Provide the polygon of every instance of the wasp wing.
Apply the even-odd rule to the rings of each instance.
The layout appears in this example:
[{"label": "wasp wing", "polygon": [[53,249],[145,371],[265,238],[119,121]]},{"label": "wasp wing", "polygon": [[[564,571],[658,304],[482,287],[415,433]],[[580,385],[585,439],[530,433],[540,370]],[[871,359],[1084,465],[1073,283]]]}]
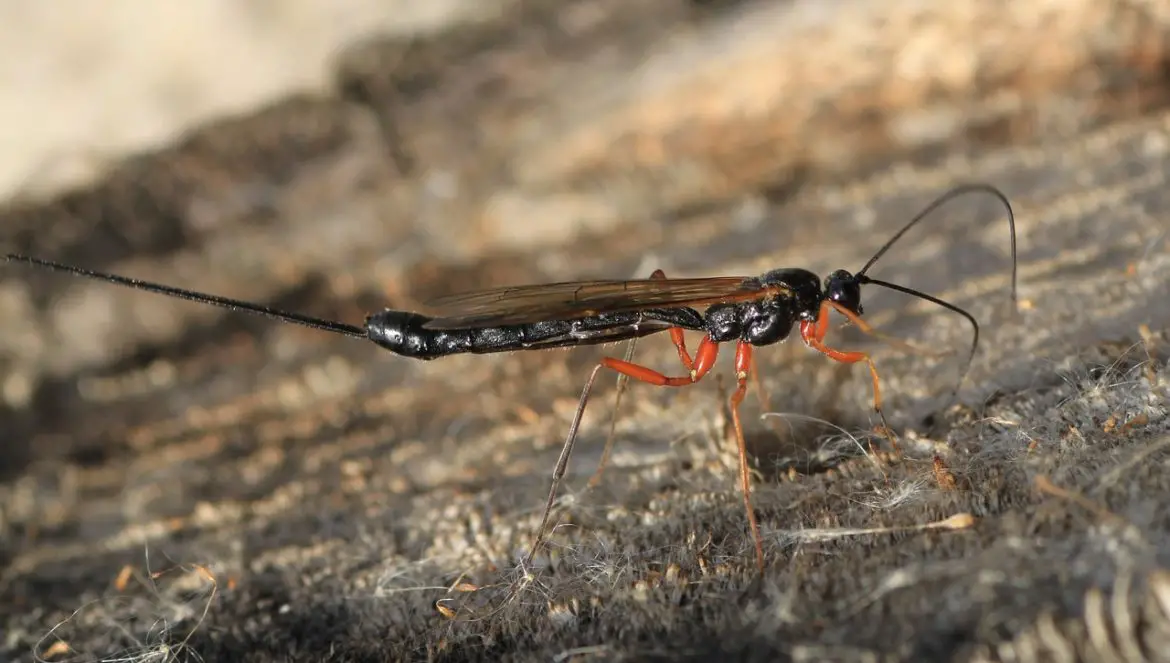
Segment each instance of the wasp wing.
[{"label": "wasp wing", "polygon": [[755,277],[712,277],[705,278],[578,281],[496,288],[453,295],[434,300],[428,304],[435,318],[423,326],[433,329],[479,328],[483,327],[524,324],[541,321],[585,318],[601,314],[686,306],[699,306],[756,299],[782,288],[764,285]]}]

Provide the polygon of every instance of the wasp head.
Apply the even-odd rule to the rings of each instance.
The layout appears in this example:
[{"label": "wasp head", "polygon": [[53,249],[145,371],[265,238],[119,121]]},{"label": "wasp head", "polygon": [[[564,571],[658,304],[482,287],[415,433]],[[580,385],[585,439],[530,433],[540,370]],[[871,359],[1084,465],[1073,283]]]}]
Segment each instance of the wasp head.
[{"label": "wasp head", "polygon": [[851,312],[860,316],[864,312],[861,304],[860,281],[857,276],[845,270],[836,270],[829,275],[825,281],[824,298],[838,304]]}]

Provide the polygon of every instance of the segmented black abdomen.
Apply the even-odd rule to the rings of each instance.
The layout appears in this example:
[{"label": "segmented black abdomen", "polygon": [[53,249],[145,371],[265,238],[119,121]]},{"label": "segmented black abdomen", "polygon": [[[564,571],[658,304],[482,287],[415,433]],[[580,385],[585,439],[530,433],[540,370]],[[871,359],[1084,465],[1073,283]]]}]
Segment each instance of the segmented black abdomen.
[{"label": "segmented black abdomen", "polygon": [[505,327],[474,329],[436,330],[423,327],[431,318],[423,315],[404,311],[386,310],[367,317],[366,325],[368,337],[378,345],[402,356],[420,359],[430,359],[453,354],[480,352],[490,352],[493,347],[504,349],[515,349],[518,341],[516,330]]},{"label": "segmented black abdomen", "polygon": [[692,309],[678,308],[662,310],[612,313],[571,320],[556,320],[529,324],[459,329],[432,329],[424,326],[433,318],[412,312],[385,310],[368,317],[366,323],[367,336],[376,344],[397,354],[411,358],[430,359],[453,354],[470,353],[481,354],[535,348],[549,348],[606,343],[643,336],[661,331],[675,325],[690,329],[702,329],[703,318]]}]

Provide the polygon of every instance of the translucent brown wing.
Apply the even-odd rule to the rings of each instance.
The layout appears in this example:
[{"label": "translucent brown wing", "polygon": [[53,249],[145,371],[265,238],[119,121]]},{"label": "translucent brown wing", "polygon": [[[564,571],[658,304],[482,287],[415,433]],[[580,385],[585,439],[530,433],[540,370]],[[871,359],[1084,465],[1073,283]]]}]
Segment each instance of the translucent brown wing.
[{"label": "translucent brown wing", "polygon": [[707,306],[715,303],[742,301],[759,298],[777,287],[765,287],[755,277],[712,277],[712,278],[581,281],[507,287],[457,294],[437,299],[427,304],[435,318],[424,326],[433,329],[476,328],[491,326],[522,324],[547,320],[583,318],[605,313],[685,306]]}]

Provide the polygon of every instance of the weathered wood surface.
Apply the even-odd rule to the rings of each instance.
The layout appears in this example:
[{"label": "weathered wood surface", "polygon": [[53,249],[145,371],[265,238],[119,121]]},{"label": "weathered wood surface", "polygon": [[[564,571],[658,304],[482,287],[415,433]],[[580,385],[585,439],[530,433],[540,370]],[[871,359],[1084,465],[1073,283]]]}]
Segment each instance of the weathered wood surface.
[{"label": "weathered wood surface", "polygon": [[[1167,660],[1170,649],[1166,372],[1170,124],[1164,76],[1170,9],[1165,2],[727,2],[543,0],[518,4],[492,21],[414,42],[372,41],[338,57],[336,95],[293,99],[197,130],[181,143],[129,159],[92,187],[40,202],[12,202],[0,214],[0,230],[9,249],[355,322],[377,306],[412,307],[434,295],[485,285],[599,276],[753,274],[776,265],[855,269],[915,210],[958,181],[989,180],[1012,196],[1019,224],[1022,312],[1007,308],[1007,234],[1001,210],[985,199],[958,201],[895,249],[873,274],[927,290],[970,309],[984,324],[980,353],[957,408],[940,413],[957,361],[897,354],[847,330],[838,338],[874,349],[904,454],[874,463],[828,427],[757,421],[760,404],[746,402],[769,570],[757,581],[716,380],[670,392],[635,385],[623,407],[615,462],[596,491],[582,491],[603,447],[611,383],[594,404],[573,462],[552,554],[532,584],[517,584],[515,559],[528,543],[580,384],[603,349],[406,362],[358,341],[8,265],[0,277],[0,434],[0,659],[31,660],[57,644],[52,660],[144,657],[168,645],[175,656],[218,660],[546,660],[579,649],[577,660],[709,659],[719,653],[748,660],[1041,660],[1067,653],[1089,660]],[[757,353],[773,409],[826,419],[861,437],[870,426],[867,376],[791,344]],[[971,332],[961,319],[887,293],[867,291],[866,313],[885,330],[961,352]],[[968,529],[863,534],[854,528],[910,527],[960,514],[976,518]],[[669,342],[642,342],[641,360],[672,367]],[[949,466],[955,485],[932,469],[934,456]],[[1066,492],[1036,489],[1040,476]]]}]

